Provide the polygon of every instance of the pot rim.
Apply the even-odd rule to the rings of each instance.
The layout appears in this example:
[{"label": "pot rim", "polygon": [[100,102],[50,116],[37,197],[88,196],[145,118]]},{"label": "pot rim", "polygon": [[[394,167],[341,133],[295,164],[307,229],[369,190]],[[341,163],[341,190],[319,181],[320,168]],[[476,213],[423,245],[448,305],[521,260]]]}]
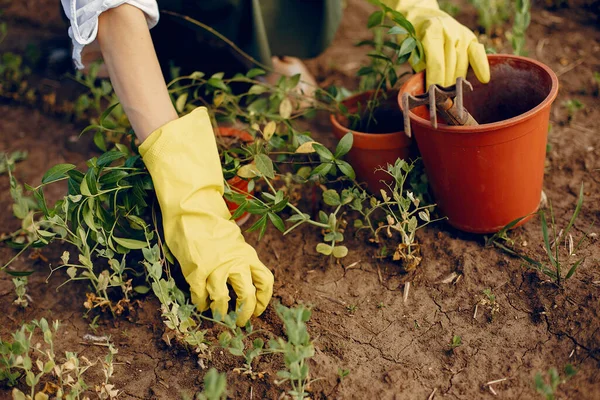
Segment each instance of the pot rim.
[{"label": "pot rim", "polygon": [[[330,121],[335,128],[341,131],[351,132],[352,134],[364,139],[376,137],[381,140],[389,139],[400,135],[405,136],[403,129],[398,131],[383,133],[368,133],[355,130],[349,128],[341,124],[337,117],[340,115],[336,113],[330,113]],[[349,97],[341,102],[343,103],[349,102],[352,100],[370,94],[374,92],[374,90],[370,90],[361,92]],[[396,90],[391,90],[392,94]]]},{"label": "pot rim", "polygon": [[[474,126],[456,126],[439,123],[437,132],[463,133],[479,133],[491,131],[512,126],[523,122],[531,118],[542,110],[550,105],[555,99],[558,93],[559,85],[558,78],[554,71],[544,64],[536,60],[526,57],[507,54],[489,54],[487,59],[510,59],[532,64],[544,71],[550,78],[552,83],[550,91],[543,101],[535,107],[524,113],[508,119],[491,123]],[[420,125],[432,128],[431,122],[417,115],[413,112],[409,110],[409,117],[411,121]],[[400,108],[402,103],[401,97],[404,92],[403,89],[410,80],[420,78],[425,74],[421,72],[408,79],[399,92],[397,97]]]}]

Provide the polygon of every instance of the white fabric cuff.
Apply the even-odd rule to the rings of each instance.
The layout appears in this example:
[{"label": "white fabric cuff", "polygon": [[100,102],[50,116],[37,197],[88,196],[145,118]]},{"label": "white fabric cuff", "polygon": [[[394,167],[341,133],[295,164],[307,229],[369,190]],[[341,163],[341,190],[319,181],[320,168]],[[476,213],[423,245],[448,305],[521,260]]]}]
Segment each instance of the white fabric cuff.
[{"label": "white fabric cuff", "polygon": [[73,43],[73,50],[72,57],[77,69],[83,69],[84,67],[81,58],[81,53],[85,45],[89,44],[95,40],[98,32],[98,18],[101,13],[109,9],[117,7],[123,4],[129,4],[138,8],[144,12],[149,29],[153,28],[158,23],[159,17],[159,12],[156,0],[61,0],[62,5],[65,12],[71,23],[68,33]]}]

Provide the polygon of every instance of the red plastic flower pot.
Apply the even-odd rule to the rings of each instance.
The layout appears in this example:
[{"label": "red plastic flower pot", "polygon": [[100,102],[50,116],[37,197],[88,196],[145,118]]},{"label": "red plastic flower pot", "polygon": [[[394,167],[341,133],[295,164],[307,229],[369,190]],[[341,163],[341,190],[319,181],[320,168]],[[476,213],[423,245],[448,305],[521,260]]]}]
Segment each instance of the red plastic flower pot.
[{"label": "red plastic flower pot", "polygon": [[[335,137],[340,139],[350,131],[353,135],[353,146],[347,156],[349,161],[356,173],[358,182],[366,182],[368,190],[373,193],[379,193],[380,189],[388,189],[382,181],[391,183],[393,179],[379,168],[386,168],[387,164],[394,164],[398,158],[407,159],[411,156],[413,141],[404,134],[401,112],[394,103],[392,110],[394,114],[394,122],[400,129],[382,133],[367,133],[350,129],[348,120],[344,116],[331,114],[330,119]],[[358,112],[359,106],[364,109],[374,92],[368,91],[351,97],[342,102],[351,114]],[[395,94],[387,96],[391,100],[395,99]]]},{"label": "red plastic flower pot", "polygon": [[[435,198],[440,209],[448,218],[449,223],[460,230],[476,233],[495,233],[517,218],[529,216],[515,226],[525,223],[539,207],[542,189],[550,108],[558,93],[558,78],[551,69],[539,62],[528,58],[509,55],[489,55],[491,82],[482,85],[472,74],[466,78],[473,84],[474,91],[465,91],[464,106],[479,123],[479,126],[449,126],[440,123],[435,130],[430,123],[428,109],[424,106],[413,109],[409,114],[412,128]],[[403,93],[419,94],[424,92],[424,73],[419,73],[410,78],[403,86],[398,96],[399,104]]]},{"label": "red plastic flower pot", "polygon": [[[248,132],[230,127],[219,127],[217,134],[223,137],[236,137],[245,143],[251,143],[254,139]],[[235,176],[227,180],[227,182],[234,192],[245,194],[248,199],[252,198],[253,191],[248,190],[249,181],[243,179],[238,176]],[[241,216],[236,219],[236,223],[241,226],[250,218],[250,213],[244,212]],[[239,205],[234,202],[224,199],[231,214],[233,214],[238,209]]]}]

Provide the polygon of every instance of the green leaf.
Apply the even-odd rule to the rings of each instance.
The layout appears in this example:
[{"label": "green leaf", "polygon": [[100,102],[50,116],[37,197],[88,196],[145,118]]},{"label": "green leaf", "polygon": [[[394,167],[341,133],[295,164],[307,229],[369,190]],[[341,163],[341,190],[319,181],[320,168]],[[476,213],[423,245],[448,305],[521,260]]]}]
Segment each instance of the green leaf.
[{"label": "green leaf", "polygon": [[357,73],[357,76],[361,76],[368,75],[374,72],[375,72],[375,70],[374,68],[370,66],[365,66],[367,67],[361,67]]},{"label": "green leaf", "polygon": [[382,54],[374,53],[370,53],[366,56],[376,59],[378,59],[391,63],[392,61],[390,58]]},{"label": "green leaf", "polygon": [[258,154],[255,158],[255,163],[257,168],[262,175],[268,178],[273,179],[275,175],[274,174],[274,169],[272,160],[265,154]]},{"label": "green leaf", "polygon": [[374,27],[382,23],[383,22],[384,12],[382,11],[376,11],[370,15],[368,19],[367,26],[369,29]]},{"label": "green leaf", "polygon": [[188,95],[188,93],[184,93],[179,96],[178,97],[175,104],[176,111],[179,113],[181,113],[183,112],[187,101]]},{"label": "green leaf", "polygon": [[230,90],[229,89],[221,79],[218,79],[213,77],[213,78],[208,79],[207,83],[208,85],[218,89],[220,89],[228,92]]},{"label": "green leaf", "polygon": [[102,126],[105,120],[120,103],[117,102],[108,107],[101,115],[99,121],[100,125]]},{"label": "green leaf", "polygon": [[122,170],[116,169],[108,172],[102,175],[99,179],[99,183],[102,185],[111,185],[116,183],[122,179],[128,176],[128,173]]},{"label": "green leaf", "polygon": [[393,16],[392,18],[394,22],[395,22],[402,27],[407,30],[410,34],[414,36],[416,33],[414,27],[401,13],[394,11],[395,12],[392,12]]},{"label": "green leaf", "polygon": [[336,160],[336,164],[342,173],[349,178],[354,180],[356,177],[355,172],[350,164],[345,161],[341,160]]},{"label": "green leaf", "polygon": [[109,165],[113,162],[126,156],[125,154],[119,151],[111,151],[103,153],[99,158],[98,156],[97,163],[98,167],[103,167]]},{"label": "green leaf", "polygon": [[[82,194],[90,196],[92,195],[96,195],[98,192],[97,184],[96,179],[96,174],[94,168],[90,168],[85,175],[84,181],[83,180],[81,190]],[[87,193],[84,193],[84,189],[83,182],[86,182],[85,183],[85,188],[87,188]]]},{"label": "green leaf", "polygon": [[313,147],[317,153],[318,153],[322,160],[329,161],[331,161],[334,157],[332,153],[324,146],[318,143],[313,143]]},{"label": "green leaf", "polygon": [[336,246],[333,250],[333,252],[332,253],[335,258],[341,258],[345,257],[348,253],[348,248],[345,246]]},{"label": "green leaf", "polygon": [[119,238],[113,235],[112,239],[118,244],[125,248],[133,250],[137,250],[142,249],[148,247],[148,243],[144,241],[136,240],[133,239]]},{"label": "green leaf", "polygon": [[330,190],[326,190],[323,194],[323,200],[326,204],[331,206],[335,206],[339,205],[341,201],[340,198],[339,194],[333,189],[328,189]]},{"label": "green leaf", "polygon": [[136,286],[132,289],[136,292],[141,294],[145,294],[149,292],[150,288],[146,286]]},{"label": "green leaf", "polygon": [[398,53],[399,57],[410,53],[415,49],[416,45],[416,40],[412,37],[408,37],[402,42],[400,50]]},{"label": "green leaf", "polygon": [[248,94],[253,95],[259,95],[268,91],[268,88],[264,86],[258,84],[254,84],[256,85],[251,86],[249,90],[248,89]]},{"label": "green leaf", "polygon": [[66,174],[67,172],[76,168],[76,166],[72,164],[64,163],[66,164],[60,164],[56,165],[48,170],[44,175],[42,179],[42,184],[47,184],[61,179],[66,178]]},{"label": "green leaf", "polygon": [[263,227],[266,227],[267,218],[267,214],[264,214],[261,218],[256,221],[248,230],[248,232],[251,232],[259,229],[263,229]]},{"label": "green leaf", "polygon": [[579,266],[585,259],[585,257],[580,259],[570,268],[570,269],[565,277],[565,279],[567,279],[571,278],[576,271]]},{"label": "green leaf", "polygon": [[251,79],[257,76],[263,75],[267,73],[263,70],[258,68],[252,68],[246,73],[246,77],[250,78]]},{"label": "green leaf", "polygon": [[318,245],[317,243],[316,250],[317,252],[327,256],[331,255],[333,250],[331,246],[327,244],[323,243],[319,243]]},{"label": "green leaf", "polygon": [[408,34],[408,32],[405,28],[398,26],[393,26],[393,27],[389,29],[387,33],[390,35],[404,35]]},{"label": "green leaf", "polygon": [[345,134],[336,147],[335,154],[335,158],[339,158],[345,155],[351,150],[353,143],[353,133],[349,132]]},{"label": "green leaf", "polygon": [[276,214],[271,212],[267,214],[269,218],[273,224],[279,231],[284,232],[285,230],[285,225],[282,219]]},{"label": "green leaf", "polygon": [[94,144],[102,151],[106,151],[107,150],[105,138],[103,133],[102,130],[97,130],[94,135],[93,140]]}]

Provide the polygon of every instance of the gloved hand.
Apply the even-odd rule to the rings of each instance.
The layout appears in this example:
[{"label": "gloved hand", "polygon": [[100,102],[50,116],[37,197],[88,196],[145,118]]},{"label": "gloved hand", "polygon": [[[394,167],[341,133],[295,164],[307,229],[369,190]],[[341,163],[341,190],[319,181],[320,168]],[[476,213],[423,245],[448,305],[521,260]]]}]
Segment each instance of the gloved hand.
[{"label": "gloved hand", "polygon": [[214,135],[207,111],[204,107],[199,107],[191,113],[168,123],[151,134],[142,144],[139,150],[151,175],[161,209],[166,242],[181,266],[184,275],[190,286],[193,302],[201,312],[211,308],[213,312],[226,316],[229,298],[227,283],[232,286],[237,295],[238,323],[242,327],[252,315],[258,316],[265,310],[272,296],[274,277],[270,270],[262,264],[253,248],[246,243],[237,224],[233,221],[223,198],[224,181]]},{"label": "gloved hand", "polygon": [[404,14],[407,19],[413,24],[418,37],[422,42],[425,54],[425,59],[412,67],[418,72],[426,67],[426,82],[427,88],[432,84],[447,86],[453,85],[458,77],[465,77],[470,63],[478,80],[483,83],[488,83],[490,79],[490,73],[488,59],[483,45],[479,43],[473,32],[446,13],[440,10],[436,0],[386,0],[387,5]]}]

